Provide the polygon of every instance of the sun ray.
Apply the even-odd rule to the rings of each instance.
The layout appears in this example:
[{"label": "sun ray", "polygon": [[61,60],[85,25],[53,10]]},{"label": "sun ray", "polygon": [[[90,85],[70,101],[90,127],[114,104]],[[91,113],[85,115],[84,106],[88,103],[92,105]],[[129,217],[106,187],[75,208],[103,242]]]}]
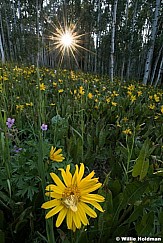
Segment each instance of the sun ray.
[{"label": "sun ray", "polygon": [[61,56],[59,58],[59,64],[62,64],[64,58],[66,55],[69,59],[71,55],[75,61],[75,62],[79,68],[79,65],[77,59],[76,54],[80,54],[80,49],[95,54],[95,53],[82,46],[83,41],[82,38],[84,36],[88,34],[89,33],[79,34],[77,30],[77,23],[75,24],[71,23],[68,25],[64,19],[64,24],[63,27],[59,21],[57,21],[57,24],[51,23],[50,23],[53,29],[54,27],[54,31],[49,31],[50,33],[51,34],[47,37],[51,42],[49,49],[49,51],[51,51],[55,50],[58,52],[57,55],[57,56]]}]

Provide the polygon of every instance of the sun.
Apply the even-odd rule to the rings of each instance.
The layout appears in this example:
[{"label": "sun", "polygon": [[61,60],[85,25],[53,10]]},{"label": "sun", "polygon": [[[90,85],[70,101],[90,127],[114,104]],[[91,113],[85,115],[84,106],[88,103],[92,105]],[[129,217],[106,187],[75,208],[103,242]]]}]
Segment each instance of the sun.
[{"label": "sun", "polygon": [[51,40],[51,50],[58,50],[58,54],[60,55],[60,63],[62,63],[63,59],[63,58],[66,54],[69,58],[71,54],[75,60],[75,61],[78,66],[78,63],[76,57],[76,53],[79,53],[79,49],[83,49],[87,51],[88,51],[87,49],[82,46],[82,36],[87,35],[85,34],[80,34],[78,33],[76,24],[65,24],[62,27],[60,23],[58,23],[58,26],[57,26],[53,24],[53,26],[54,30],[48,38],[49,39]]},{"label": "sun", "polygon": [[74,40],[72,34],[67,31],[66,30],[66,34],[65,32],[61,37],[61,44],[66,47],[68,48],[69,47],[72,45],[73,45]]}]

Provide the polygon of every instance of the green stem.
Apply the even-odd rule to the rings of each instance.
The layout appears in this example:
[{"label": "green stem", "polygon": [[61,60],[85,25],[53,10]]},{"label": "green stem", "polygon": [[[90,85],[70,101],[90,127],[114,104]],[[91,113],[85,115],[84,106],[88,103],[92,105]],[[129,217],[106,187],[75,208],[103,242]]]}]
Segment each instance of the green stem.
[{"label": "green stem", "polygon": [[126,140],[128,155],[127,161],[126,176],[126,182],[128,182],[128,175],[130,164],[131,159],[133,151],[134,144],[135,138],[135,129],[132,137],[132,141],[131,148],[129,148],[128,141],[128,135],[126,135]]},{"label": "green stem", "polygon": [[[44,117],[44,113],[43,99],[40,89],[40,80],[39,69],[37,66],[37,80],[39,101],[38,104],[38,129],[39,133],[38,150],[38,171],[41,181],[41,183],[43,195],[45,194],[46,181],[45,178],[46,174],[44,162],[43,145],[43,138],[41,130],[41,126],[42,118]],[[47,235],[48,243],[55,243],[54,231],[53,220],[54,219],[49,219],[47,220],[46,221],[46,231]],[[44,195],[44,200],[46,200],[45,196]]]}]

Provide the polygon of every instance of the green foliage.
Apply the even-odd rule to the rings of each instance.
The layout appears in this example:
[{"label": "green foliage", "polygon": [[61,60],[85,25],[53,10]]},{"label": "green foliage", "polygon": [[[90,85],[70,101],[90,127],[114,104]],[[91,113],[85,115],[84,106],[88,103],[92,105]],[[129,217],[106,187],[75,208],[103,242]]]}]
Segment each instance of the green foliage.
[{"label": "green foliage", "polygon": [[147,139],[144,143],[139,155],[139,156],[136,160],[136,162],[133,168],[132,176],[135,177],[140,176],[140,180],[144,179],[144,178],[147,174],[149,166],[149,160],[148,158],[150,154],[149,153],[149,139]]},{"label": "green foliage", "polygon": [[[40,207],[43,201],[46,182],[50,182],[49,173],[53,171],[59,175],[58,168],[65,168],[66,164],[71,164],[73,169],[76,164],[84,163],[86,168],[86,174],[93,170],[103,185],[98,192],[106,198],[102,206],[106,212],[99,213],[97,219],[90,219],[90,225],[73,234],[68,231],[64,224],[57,230],[53,231],[58,242],[109,242],[114,242],[116,236],[157,236],[163,233],[162,211],[163,173],[163,152],[162,129],[163,107],[162,90],[147,87],[133,81],[129,83],[121,83],[116,79],[112,84],[107,78],[79,72],[60,70],[55,71],[45,68],[37,70],[34,66],[28,67],[15,67],[6,64],[0,71],[0,81],[2,85],[2,96],[0,96],[0,168],[0,211],[4,217],[4,221],[0,219],[0,239],[8,238],[15,243],[22,242],[24,232],[29,228],[25,237],[26,242],[47,242],[53,241],[45,234],[46,229],[49,234],[54,229],[53,220],[45,226],[44,216]],[[65,159],[61,164],[51,160],[49,155],[51,147],[61,148]],[[15,118],[14,125],[9,129],[5,123],[8,117]],[[41,124],[47,124],[48,130],[41,130]],[[45,90],[39,90],[42,82],[45,86]],[[36,78],[38,71],[40,79]],[[80,94],[81,86],[84,92]],[[134,95],[137,99],[132,101]]]}]

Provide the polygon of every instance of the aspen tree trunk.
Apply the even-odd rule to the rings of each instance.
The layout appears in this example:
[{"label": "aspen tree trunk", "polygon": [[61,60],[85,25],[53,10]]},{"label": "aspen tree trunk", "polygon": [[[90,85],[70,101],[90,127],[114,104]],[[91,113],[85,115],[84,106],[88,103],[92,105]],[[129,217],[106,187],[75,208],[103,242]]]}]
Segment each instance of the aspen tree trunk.
[{"label": "aspen tree trunk", "polygon": [[163,47],[163,45],[162,45],[159,51],[157,58],[156,58],[153,70],[152,75],[150,82],[150,85],[154,84],[153,83],[156,72],[156,70],[158,63],[159,59],[160,59]]},{"label": "aspen tree trunk", "polygon": [[100,31],[101,23],[101,0],[98,0],[97,11],[98,12],[97,19],[97,27],[96,42],[96,48],[95,63],[95,73],[98,72],[99,72],[100,65],[100,61],[98,60],[100,60],[99,55],[100,57],[100,52],[99,48],[101,40],[101,29]]},{"label": "aspen tree trunk", "polygon": [[156,35],[157,29],[157,24],[159,16],[159,14],[160,4],[161,0],[156,0],[155,11],[154,18],[152,26],[151,40],[151,44],[149,49],[147,55],[145,66],[144,76],[143,80],[143,84],[147,84],[147,82],[148,82],[151,71],[151,64],[153,56],[154,47]]},{"label": "aspen tree trunk", "polygon": [[112,28],[112,32],[111,43],[111,47],[110,60],[111,64],[110,62],[110,76],[111,82],[113,82],[114,70],[114,53],[115,37],[115,30],[116,20],[117,6],[118,0],[114,0],[114,6],[113,13]]},{"label": "aspen tree trunk", "polygon": [[8,55],[10,60],[13,60],[13,53],[12,49],[11,36],[11,32],[9,24],[8,16],[7,15],[5,11],[5,17],[7,32],[8,46]]},{"label": "aspen tree trunk", "polygon": [[160,66],[158,74],[157,79],[154,86],[156,87],[158,84],[160,79],[161,73],[163,76],[163,56],[160,64]]},{"label": "aspen tree trunk", "polygon": [[4,52],[3,41],[2,42],[3,38],[1,33],[3,32],[2,29],[3,25],[2,27],[1,15],[0,13],[1,30],[0,35],[0,45],[1,57],[2,63],[5,63],[5,56]]},{"label": "aspen tree trunk", "polygon": [[128,48],[129,55],[128,60],[127,71],[126,76],[127,80],[128,80],[130,76],[131,62],[131,53],[134,37],[134,29],[135,21],[137,10],[137,5],[138,1],[137,0],[135,4],[134,11],[132,21],[132,27],[131,36],[131,40],[129,44],[129,50]]},{"label": "aspen tree trunk", "polygon": [[[126,54],[127,44],[125,43],[124,51],[123,55],[123,59],[121,71],[121,83],[123,81],[124,73],[124,69],[126,61]],[[125,26],[125,33],[127,29],[128,18],[128,14],[129,0],[127,0],[125,11],[126,14],[125,19],[126,17]]]},{"label": "aspen tree trunk", "polygon": [[0,45],[1,57],[2,63],[5,63],[5,59],[3,46],[2,42],[1,33],[0,34]]}]

